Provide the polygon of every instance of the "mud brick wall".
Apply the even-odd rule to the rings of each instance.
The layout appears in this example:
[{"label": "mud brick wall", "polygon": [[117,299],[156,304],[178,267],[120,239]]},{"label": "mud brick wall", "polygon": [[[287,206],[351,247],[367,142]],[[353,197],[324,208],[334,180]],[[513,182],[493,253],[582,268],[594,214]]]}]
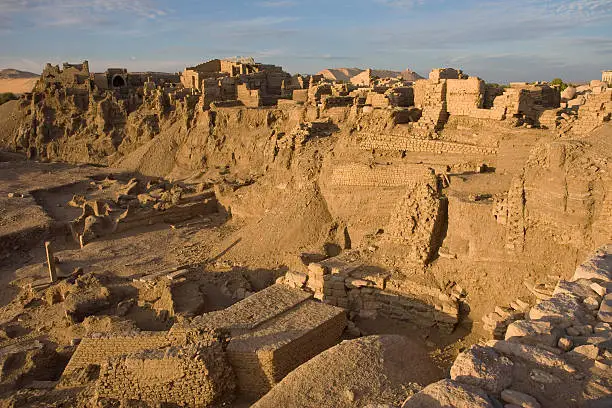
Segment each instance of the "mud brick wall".
[{"label": "mud brick wall", "polygon": [[164,350],[153,350],[112,358],[102,366],[96,389],[98,396],[102,398],[121,399],[130,396],[144,401],[181,404],[192,406],[209,406],[228,397],[235,387],[233,373],[219,344],[206,344],[201,347],[196,345],[169,348]]},{"label": "mud brick wall", "polygon": [[407,107],[414,105],[414,89],[411,87],[406,86],[402,87],[396,87],[387,92],[387,95],[390,101],[392,106]]},{"label": "mud brick wall", "polygon": [[459,319],[458,303],[435,288],[426,288],[416,284],[408,285],[404,282],[396,282],[388,276],[369,274],[359,265],[353,265],[347,264],[330,268],[328,264],[331,259],[318,264],[310,264],[308,272],[307,287],[315,292],[315,297],[328,304],[341,307],[358,314],[364,318],[374,318],[378,316],[395,319],[409,321],[421,327],[429,327],[436,326],[444,332],[452,332]]},{"label": "mud brick wall", "polygon": [[352,106],[354,102],[354,97],[350,96],[325,96],[321,98],[323,106],[323,109],[328,109],[336,107],[343,107]]},{"label": "mud brick wall", "polygon": [[364,164],[349,164],[337,166],[333,170],[330,183],[335,186],[390,187],[406,186],[425,181],[431,182],[435,180],[435,176],[431,170],[423,166],[417,165],[411,166],[407,165],[397,166],[378,166],[373,168]]},{"label": "mud brick wall", "polygon": [[460,192],[451,191],[447,193],[448,199],[448,224],[446,237],[443,244],[446,252],[459,259],[468,258],[472,260],[476,260],[503,257],[506,253],[504,248],[506,243],[506,227],[508,215],[507,200],[507,193],[496,194],[495,199],[477,201]]},{"label": "mud brick wall", "polygon": [[[308,301],[284,317],[288,321],[302,320],[302,325],[311,326],[306,330],[295,324],[282,329],[285,333],[278,332],[283,327],[283,322],[274,322],[262,328],[261,333],[255,333],[252,338],[240,338],[230,342],[227,351],[228,358],[236,376],[240,392],[253,397],[260,397],[266,393],[289,373],[300,365],[338,342],[346,325],[346,315],[342,309],[335,308],[312,301]],[[267,344],[258,344],[257,339],[264,336],[268,337]],[[270,326],[280,325],[276,328]]]},{"label": "mud brick wall", "polygon": [[506,245],[506,249],[513,251],[522,252],[524,248],[525,232],[525,200],[524,179],[522,175],[513,179],[513,180],[507,196],[507,206],[508,212],[507,216]]},{"label": "mud brick wall", "polygon": [[408,260],[420,264],[426,264],[431,258],[440,245],[442,228],[446,210],[446,201],[442,200],[436,190],[437,183],[421,183],[408,190],[398,201],[386,227],[387,239],[405,245],[405,251],[404,255]]},{"label": "mud brick wall", "polygon": [[237,99],[241,102],[247,107],[252,107],[250,108],[258,107],[262,105],[261,98],[261,91],[258,89],[248,89],[246,84],[242,84],[237,86]]},{"label": "mud brick wall", "polygon": [[218,80],[214,79],[204,79],[201,84],[201,88],[202,93],[200,101],[205,108],[209,106],[212,102],[217,101],[222,99],[221,88]]},{"label": "mud brick wall", "polygon": [[293,89],[293,94],[292,99],[297,102],[304,103],[308,102],[308,89],[295,89],[294,91]]},{"label": "mud brick wall", "polygon": [[320,102],[323,95],[332,95],[332,88],[330,84],[322,84],[318,85],[315,85],[308,88],[308,103],[315,104]]},{"label": "mud brick wall", "polygon": [[421,117],[415,125],[415,128],[425,130],[437,131],[442,129],[448,118],[448,114],[446,108],[446,104],[447,103],[443,102],[437,105],[428,105],[423,107]]},{"label": "mud brick wall", "polygon": [[70,360],[64,371],[63,376],[67,376],[80,369],[85,369],[90,365],[96,365],[100,366],[110,358],[145,350],[167,347],[174,343],[173,337],[169,336],[165,333],[152,333],[145,332],[129,335],[108,337],[90,338],[83,338]]},{"label": "mud brick wall", "polygon": [[[264,290],[256,293],[224,310],[203,315],[192,320],[191,326],[195,328],[219,328],[230,332],[230,339],[226,351],[230,364],[235,372],[239,389],[247,395],[260,396],[264,394],[290,371],[338,341],[346,323],[344,310],[310,300],[312,293],[279,284],[275,284]],[[171,331],[177,335],[182,329],[176,325]]]},{"label": "mud brick wall", "polygon": [[436,82],[440,81],[442,79],[458,79],[460,75],[461,71],[451,68],[440,68],[432,70],[429,74],[429,80]]},{"label": "mud brick wall", "polygon": [[476,77],[472,77],[467,79],[450,79],[446,81],[446,105],[448,113],[458,115],[469,116],[471,111],[483,107],[485,89],[485,85],[484,81]]},{"label": "mud brick wall", "polygon": [[571,133],[577,135],[583,135],[590,132],[600,126],[605,122],[611,120],[612,116],[612,89],[597,95],[595,94],[591,95],[584,105],[578,108],[578,120],[573,123]]},{"label": "mud brick wall", "polygon": [[438,82],[434,82],[427,80],[418,80],[413,83],[414,93],[414,103],[416,107],[422,108],[426,106],[440,105],[445,101],[446,95],[446,81]]},{"label": "mud brick wall", "polygon": [[365,133],[360,134],[361,139],[360,148],[368,150],[373,149],[394,150],[420,152],[443,153],[471,154],[486,155],[497,154],[498,149],[493,147],[478,146],[437,140],[421,139],[417,139],[400,136]]},{"label": "mud brick wall", "polygon": [[375,108],[385,108],[391,106],[391,102],[387,95],[374,92],[368,92],[366,99],[366,105],[370,105]]}]

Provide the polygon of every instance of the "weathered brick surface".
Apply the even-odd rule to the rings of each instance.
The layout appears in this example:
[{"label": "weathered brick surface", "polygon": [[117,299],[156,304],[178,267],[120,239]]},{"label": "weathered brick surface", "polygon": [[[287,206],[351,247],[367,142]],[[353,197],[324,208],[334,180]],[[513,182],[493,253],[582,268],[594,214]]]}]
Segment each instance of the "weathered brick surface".
[{"label": "weathered brick surface", "polygon": [[191,406],[210,406],[214,403],[227,399],[235,389],[234,375],[219,343],[209,343],[173,347],[161,350],[150,350],[108,359],[101,367],[100,377],[96,385],[97,398],[123,399],[128,395],[144,401],[170,403]]},{"label": "weathered brick surface", "polygon": [[402,136],[364,133],[360,133],[361,140],[360,147],[367,150],[372,149],[407,151],[419,152],[444,153],[469,154],[490,155],[498,153],[498,149],[494,147],[477,146],[460,143],[426,139],[416,139]]},{"label": "weathered brick surface", "polygon": [[331,180],[331,184],[337,186],[358,186],[395,187],[411,185],[422,182],[435,180],[435,176],[431,170],[421,165],[383,166],[372,167],[364,164],[349,164],[337,166],[333,170]]}]

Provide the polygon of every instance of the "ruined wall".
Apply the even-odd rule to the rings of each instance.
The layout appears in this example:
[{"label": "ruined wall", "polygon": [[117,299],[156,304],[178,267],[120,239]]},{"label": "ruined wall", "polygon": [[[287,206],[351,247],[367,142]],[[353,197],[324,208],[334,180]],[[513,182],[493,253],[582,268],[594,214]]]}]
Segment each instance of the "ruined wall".
[{"label": "ruined wall", "polygon": [[507,316],[516,316],[509,325],[501,327],[496,340],[474,345],[458,355],[450,370],[450,378],[431,384],[405,402],[403,408],[417,408],[442,405],[494,407],[493,399],[525,407],[556,407],[567,406],[569,400],[573,405],[584,406],[610,405],[610,382],[602,380],[611,369],[607,344],[612,333],[609,324],[612,320],[612,294],[610,290],[612,278],[612,245],[608,244],[597,249],[577,268],[570,280],[559,280],[551,294],[540,297],[533,306],[521,301],[513,302],[517,309],[496,307],[494,312],[482,319],[486,324],[489,319],[501,321]]},{"label": "ruined wall", "polygon": [[366,105],[370,105],[374,108],[386,108],[391,106],[391,102],[387,96],[387,95],[374,92],[368,92],[365,103]]},{"label": "ruined wall", "polygon": [[259,89],[249,89],[246,84],[242,84],[237,86],[237,98],[241,103],[250,108],[254,108],[258,107],[262,105],[261,90]]},{"label": "ruined wall", "polygon": [[99,378],[96,384],[96,391],[98,398],[108,398],[122,401],[126,396],[153,403],[171,403],[192,406],[210,406],[228,399],[234,391],[235,385],[233,372],[228,363],[220,344],[199,344],[155,350],[149,350],[112,358],[102,365]]},{"label": "ruined wall", "polygon": [[321,98],[322,106],[324,110],[339,107],[345,107],[352,106],[354,102],[354,98],[351,96],[332,96],[326,95]]},{"label": "ruined wall", "polygon": [[[304,362],[336,343],[347,325],[344,310],[311,300],[311,294],[302,290],[276,284],[254,294],[222,311],[209,313],[196,317],[187,326],[185,330],[215,328],[227,332],[230,336],[226,351],[228,359],[236,375],[238,388],[242,393],[254,397],[261,396],[267,392],[288,373]],[[177,335],[184,329],[175,325],[171,331]]]},{"label": "ruined wall", "polygon": [[337,309],[321,305],[311,300],[303,303],[288,311],[277,319],[263,323],[253,335],[238,336],[229,343],[227,351],[228,358],[236,374],[240,392],[253,397],[260,397],[266,393],[294,369],[319,353],[336,344],[346,326],[346,314]]},{"label": "ruined wall", "polygon": [[420,183],[405,193],[396,204],[385,230],[385,238],[405,246],[405,251],[402,255],[408,260],[422,265],[427,263],[436,252],[441,242],[441,233],[443,224],[446,218],[446,202],[442,200],[437,190],[437,182],[435,183]]},{"label": "ruined wall", "polygon": [[[499,202],[494,198],[477,199],[451,192],[448,196],[448,225],[446,237],[443,244],[445,253],[454,258],[486,259],[503,256],[505,252],[506,236],[507,208],[503,215],[506,218],[501,218],[503,210],[498,210]],[[522,242],[522,230],[520,238]],[[504,206],[506,201],[504,196]]]},{"label": "ruined wall", "polygon": [[496,147],[479,146],[460,143],[426,139],[420,139],[396,135],[391,135],[367,133],[360,133],[360,147],[363,149],[375,149],[405,151],[420,152],[465,154],[486,155],[497,154],[498,150]]},{"label": "ruined wall", "polygon": [[392,106],[403,107],[409,107],[414,105],[414,89],[411,87],[405,86],[393,88],[387,92],[388,97]]},{"label": "ruined wall", "polygon": [[432,70],[429,74],[429,81],[437,82],[443,79],[459,79],[463,75],[462,71],[451,68],[440,68]]},{"label": "ruined wall", "polygon": [[471,77],[465,80],[459,79],[450,79],[446,81],[446,104],[448,113],[455,115],[460,115],[469,116],[473,110],[482,108],[483,104],[485,89],[485,85],[484,81],[476,77]]},{"label": "ruined wall", "polygon": [[[400,276],[394,277],[390,273],[357,263],[350,263],[337,256],[318,263],[310,264],[305,282],[307,288],[313,291],[315,298],[320,299],[325,303],[342,307],[364,318],[374,319],[378,317],[407,321],[421,327],[436,327],[443,332],[449,333],[453,331],[458,321],[459,310],[457,300],[435,288],[420,285]],[[289,272],[285,278],[286,284],[292,284],[297,280]]]},{"label": "ruined wall", "polygon": [[580,106],[578,110],[578,120],[572,123],[571,134],[579,136],[588,134],[604,123],[610,121],[612,118],[612,88],[599,94],[595,94],[591,95],[584,105]]},{"label": "ruined wall", "polygon": [[46,65],[39,80],[34,87],[34,91],[41,92],[51,87],[76,89],[77,88],[87,90],[90,88],[89,80],[90,76],[88,61],[85,61],[81,64],[72,64],[64,63],[61,70],[59,66],[54,66],[48,63]]},{"label": "ruined wall", "polygon": [[176,340],[168,335],[164,332],[159,333],[147,332],[138,332],[136,333],[121,335],[117,335],[110,337],[91,337],[83,338],[81,342],[72,356],[62,375],[63,380],[70,380],[71,376],[81,370],[86,370],[90,365],[99,366],[110,358],[124,355],[146,350],[150,350],[164,348],[176,344]]},{"label": "ruined wall", "polygon": [[363,164],[353,163],[351,164],[341,165],[334,167],[331,175],[331,185],[336,186],[384,187],[391,187],[410,186],[424,181],[435,184],[435,176],[431,169],[424,166],[418,165],[382,166],[371,167]]},{"label": "ruined wall", "polygon": [[399,245],[404,262],[414,262],[422,264],[428,261],[432,253],[433,248],[437,248],[441,222],[444,215],[442,203],[437,193],[437,178],[433,171],[425,166],[417,165],[400,165],[372,166],[353,163],[332,166],[329,170],[328,181],[321,184],[321,190],[331,214],[345,224],[352,244],[356,246],[364,245],[369,238],[378,235],[390,245]]},{"label": "ruined wall", "polygon": [[421,108],[428,106],[436,106],[440,105],[445,101],[446,93],[446,81],[434,82],[427,80],[418,80],[413,83],[414,93],[414,103],[416,107]]}]

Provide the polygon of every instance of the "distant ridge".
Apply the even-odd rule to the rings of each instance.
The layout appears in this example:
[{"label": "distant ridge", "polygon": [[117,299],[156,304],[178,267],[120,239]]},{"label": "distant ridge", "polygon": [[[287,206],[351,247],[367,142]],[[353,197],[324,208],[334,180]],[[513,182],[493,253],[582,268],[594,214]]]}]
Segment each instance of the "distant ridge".
[{"label": "distant ridge", "polygon": [[20,79],[37,78],[41,75],[33,73],[9,68],[8,69],[4,69],[0,70],[0,79]]},{"label": "distant ridge", "polygon": [[[327,79],[335,81],[343,81],[348,82],[352,78],[366,71],[366,69],[354,68],[329,68],[318,72],[318,75],[322,75]],[[419,79],[423,79],[423,77],[409,69],[400,72],[400,71],[385,70],[371,69],[371,75],[379,78],[392,77],[399,77],[399,76],[408,81],[415,81]]]}]

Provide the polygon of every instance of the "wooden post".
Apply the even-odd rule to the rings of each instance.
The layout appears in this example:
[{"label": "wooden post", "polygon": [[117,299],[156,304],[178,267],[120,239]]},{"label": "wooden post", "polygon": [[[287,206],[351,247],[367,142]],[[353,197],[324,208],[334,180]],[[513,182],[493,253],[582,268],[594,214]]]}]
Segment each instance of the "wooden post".
[{"label": "wooden post", "polygon": [[48,267],[49,271],[50,280],[51,284],[57,280],[57,275],[55,261],[50,241],[46,241],[45,243],[45,247]]}]

